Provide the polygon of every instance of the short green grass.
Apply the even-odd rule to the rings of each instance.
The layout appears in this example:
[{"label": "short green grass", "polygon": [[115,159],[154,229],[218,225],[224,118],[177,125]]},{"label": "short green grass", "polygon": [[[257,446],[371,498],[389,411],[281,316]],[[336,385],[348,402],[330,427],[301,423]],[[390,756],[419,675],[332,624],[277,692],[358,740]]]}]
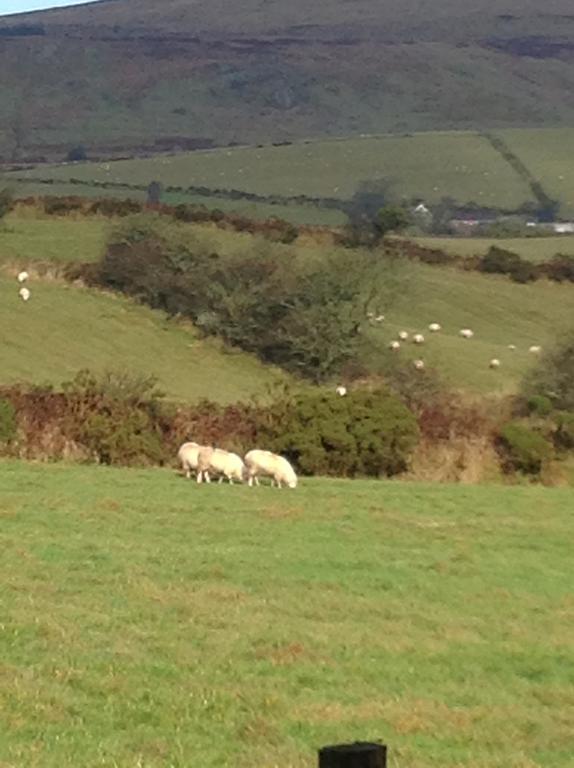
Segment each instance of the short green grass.
[{"label": "short green grass", "polygon": [[574,724],[574,660],[572,649],[571,515],[574,498],[572,490],[535,487],[477,487],[306,480],[296,492],[195,485],[166,470],[147,471],[0,463],[0,544],[2,551],[0,642],[0,764],[6,768],[77,768],[81,766],[168,768],[312,768],[321,745],[358,739],[382,739],[390,745],[390,766],[415,768],[571,768]]},{"label": "short green grass", "polygon": [[465,256],[484,255],[493,246],[511,251],[532,262],[542,262],[550,260],[557,254],[574,255],[574,236],[507,238],[493,238],[423,237],[411,238],[420,245],[430,248],[436,248],[455,255]]},{"label": "short green grass", "polygon": [[70,379],[82,368],[98,371],[117,368],[157,376],[160,388],[172,399],[191,402],[203,397],[222,402],[233,402],[265,394],[268,387],[282,378],[280,374],[242,353],[225,351],[221,345],[199,339],[193,328],[167,319],[163,315],[116,296],[52,281],[30,280],[31,299],[25,304],[18,296],[18,284],[14,278],[0,277],[0,382],[4,384],[17,382],[50,383],[56,385]]},{"label": "short green grass", "polygon": [[551,130],[512,130],[502,131],[501,135],[510,150],[518,157],[541,184],[548,195],[561,203],[560,213],[564,217],[574,218],[574,170],[570,161],[574,150],[574,131],[570,127]]},{"label": "short green grass", "polygon": [[[425,344],[421,346],[406,341],[398,353],[407,362],[422,359],[452,385],[473,391],[507,393],[514,391],[527,370],[539,360],[538,356],[528,352],[530,345],[552,346],[561,338],[563,333],[574,326],[574,290],[572,286],[540,281],[529,285],[518,285],[504,277],[490,276],[443,267],[432,267],[420,264],[414,266],[411,273],[389,308],[381,307],[386,317],[385,321],[370,331],[371,338],[380,346],[387,346],[401,330],[425,335]],[[460,338],[459,330],[470,327],[476,334],[470,341]],[[436,334],[428,332],[429,323],[439,322],[443,330]],[[501,368],[494,370],[489,369],[489,361],[494,358],[501,360]],[[514,351],[507,349],[512,344],[518,348]]]},{"label": "short green grass", "polygon": [[237,189],[264,195],[327,197],[345,199],[351,198],[362,182],[384,182],[394,199],[420,197],[429,202],[436,202],[444,197],[451,197],[461,203],[472,201],[485,205],[513,209],[533,198],[528,185],[482,136],[471,132],[431,132],[404,136],[377,136],[297,143],[290,146],[242,147],[105,163],[92,163],[45,167],[17,173],[18,177],[30,179],[39,178],[65,182],[72,178],[88,181],[123,183],[141,185],[156,180],[177,187],[206,186],[210,188]]}]

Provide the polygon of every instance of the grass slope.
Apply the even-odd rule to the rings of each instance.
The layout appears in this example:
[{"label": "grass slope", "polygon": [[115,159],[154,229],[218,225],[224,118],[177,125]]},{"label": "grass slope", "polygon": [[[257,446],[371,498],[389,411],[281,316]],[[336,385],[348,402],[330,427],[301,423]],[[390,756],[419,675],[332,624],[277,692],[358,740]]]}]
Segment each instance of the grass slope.
[{"label": "grass slope", "polygon": [[[572,286],[539,282],[531,285],[517,285],[504,278],[450,269],[417,265],[386,313],[386,321],[370,333],[372,338],[382,349],[402,330],[423,333],[427,342],[422,347],[406,342],[398,353],[406,360],[422,359],[455,386],[475,391],[506,392],[513,391],[525,373],[538,359],[527,351],[531,345],[553,346],[565,330],[574,327],[574,291]],[[461,339],[458,334],[461,328],[471,328],[476,334],[472,340]],[[444,329],[438,334],[428,333],[428,324],[438,321]],[[491,371],[488,366],[493,357],[501,360],[501,369]],[[508,350],[509,343],[518,346],[516,351]]]},{"label": "grass slope", "polygon": [[570,0],[553,0],[541,13],[538,1],[532,0],[477,0],[470,9],[458,0],[436,0],[432,5],[422,0],[331,0],[322,3],[246,0],[199,0],[191,4],[183,0],[126,0],[0,19],[0,65],[3,77],[0,92],[0,151],[5,158],[38,157],[63,158],[71,147],[81,143],[99,155],[181,146],[261,142],[286,139],[394,131],[571,125],[574,117],[572,102],[564,97],[574,85],[571,51],[574,44],[574,25]]},{"label": "grass slope", "polygon": [[200,340],[192,329],[167,320],[162,315],[117,297],[53,282],[32,281],[29,285],[32,295],[28,303],[22,302],[18,295],[18,285],[14,279],[0,277],[0,383],[26,382],[58,384],[73,377],[78,370],[86,368],[96,371],[118,368],[157,376],[160,388],[171,398],[188,402],[204,397],[223,402],[245,400],[256,394],[264,394],[267,386],[278,380],[279,375],[243,354],[227,353],[218,345]]},{"label": "grass slope", "polygon": [[167,186],[188,187],[205,186],[212,189],[234,189],[265,195],[325,197],[345,200],[351,198],[363,182],[381,182],[394,199],[420,197],[429,202],[438,202],[442,197],[449,196],[461,203],[475,201],[482,205],[513,209],[533,199],[529,187],[482,136],[468,132],[439,132],[400,137],[384,136],[309,142],[279,147],[245,147],[108,163],[93,163],[43,167],[15,174],[19,179],[50,179],[63,184],[74,178],[86,182],[92,181],[146,185],[157,179]]},{"label": "grass slope", "polygon": [[535,487],[464,487],[308,480],[296,492],[194,485],[168,472],[0,463],[0,544],[3,554],[0,690],[0,763],[6,767],[73,768],[80,766],[167,766],[312,768],[322,744],[377,737],[391,745],[391,764],[419,768],[570,768],[574,713],[574,678],[571,648],[572,607],[570,553],[572,490]]}]

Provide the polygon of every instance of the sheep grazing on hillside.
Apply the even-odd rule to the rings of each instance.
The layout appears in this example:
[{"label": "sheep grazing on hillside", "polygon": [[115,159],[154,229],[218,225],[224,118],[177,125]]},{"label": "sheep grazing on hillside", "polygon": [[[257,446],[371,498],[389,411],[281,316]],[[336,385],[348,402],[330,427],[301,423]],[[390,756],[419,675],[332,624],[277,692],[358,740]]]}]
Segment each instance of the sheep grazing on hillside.
[{"label": "sheep grazing on hillside", "polygon": [[17,279],[19,283],[23,283],[27,281],[29,277],[29,275],[27,271],[22,271],[18,274]]},{"label": "sheep grazing on hillside", "polygon": [[385,316],[381,314],[375,317],[375,322],[380,323],[381,323],[385,320]]},{"label": "sheep grazing on hillside", "polygon": [[429,326],[429,330],[434,333],[438,332],[442,330],[441,325],[437,323],[431,323]]},{"label": "sheep grazing on hillside", "polygon": [[492,369],[496,369],[500,368],[501,364],[500,360],[498,359],[491,359],[489,363],[489,367]]},{"label": "sheep grazing on hillside", "polygon": [[399,350],[401,346],[400,342],[396,341],[392,341],[389,346],[390,349],[394,351],[398,351]]},{"label": "sheep grazing on hillside", "polygon": [[416,344],[424,344],[425,340],[424,336],[421,334],[415,334],[413,337],[413,342]]},{"label": "sheep grazing on hillside", "polygon": [[513,344],[509,344],[508,347],[509,350],[514,351],[515,351],[517,347]]},{"label": "sheep grazing on hillside", "polygon": [[254,484],[259,485],[259,477],[266,476],[272,478],[272,484],[280,488],[285,485],[292,489],[297,487],[298,480],[295,471],[289,462],[283,457],[268,451],[260,450],[251,450],[245,457],[245,464],[247,471],[248,483],[250,487]]},{"label": "sheep grazing on hillside", "polygon": [[470,329],[466,328],[460,330],[459,334],[462,338],[469,339],[473,338],[474,334],[474,332]]},{"label": "sheep grazing on hillside", "polygon": [[206,447],[202,447],[198,453],[197,483],[205,482],[210,483],[212,475],[218,475],[221,483],[225,477],[232,485],[234,480],[242,483],[246,476],[246,468],[244,462],[237,454],[231,453],[221,449]]},{"label": "sheep grazing on hillside", "polygon": [[198,460],[199,452],[202,447],[198,443],[192,442],[187,442],[182,444],[178,451],[177,457],[187,478],[190,479],[192,472],[196,471],[198,467]]},{"label": "sheep grazing on hillside", "polygon": [[341,385],[336,388],[336,394],[342,397],[343,397],[347,395],[347,388]]},{"label": "sheep grazing on hillside", "polygon": [[414,362],[414,366],[416,369],[417,370],[424,370],[425,366],[425,364],[423,360],[417,360],[415,361]]},{"label": "sheep grazing on hillside", "polygon": [[535,345],[531,346],[530,345],[529,352],[535,354],[539,354],[541,351],[541,346]]},{"label": "sheep grazing on hillside", "polygon": [[28,301],[31,295],[30,290],[24,287],[19,290],[19,295],[23,301]]},{"label": "sheep grazing on hillside", "polygon": [[398,336],[400,340],[405,341],[409,338],[409,336],[408,332],[404,331],[400,331],[398,335]]}]

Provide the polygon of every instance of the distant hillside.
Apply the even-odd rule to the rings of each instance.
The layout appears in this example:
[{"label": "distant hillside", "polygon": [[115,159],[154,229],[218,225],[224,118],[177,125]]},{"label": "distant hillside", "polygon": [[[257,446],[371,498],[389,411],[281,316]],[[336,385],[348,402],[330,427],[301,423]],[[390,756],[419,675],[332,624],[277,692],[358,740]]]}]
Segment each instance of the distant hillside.
[{"label": "distant hillside", "polygon": [[0,22],[0,154],[4,160],[60,158],[80,143],[94,156],[241,143],[253,143],[339,135],[442,129],[518,127],[573,124],[574,104],[564,96],[574,88],[574,15],[571,0],[476,0],[471,7],[462,0],[324,0],[319,4],[301,0],[195,0],[105,0],[85,6],[1,18]]}]

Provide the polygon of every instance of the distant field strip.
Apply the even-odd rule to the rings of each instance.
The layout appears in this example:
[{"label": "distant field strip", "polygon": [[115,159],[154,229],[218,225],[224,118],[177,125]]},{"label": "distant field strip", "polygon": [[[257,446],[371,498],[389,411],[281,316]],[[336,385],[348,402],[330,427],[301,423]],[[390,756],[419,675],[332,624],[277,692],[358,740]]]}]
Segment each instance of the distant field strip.
[{"label": "distant field strip", "polygon": [[222,150],[213,150],[135,160],[42,167],[25,172],[18,172],[18,177],[30,179],[49,178],[62,183],[74,179],[85,182],[144,185],[155,179],[167,186],[186,188],[238,189],[264,196],[277,195],[290,198],[299,195],[315,198],[349,199],[364,182],[381,182],[395,199],[418,197],[432,203],[449,196],[461,203],[473,201],[485,206],[514,209],[533,199],[529,185],[500,155],[483,136],[468,132],[440,132],[402,136],[384,136],[308,142],[285,146],[245,147]]},{"label": "distant field strip", "polygon": [[574,256],[574,236],[563,236],[512,238],[493,238],[425,237],[410,238],[423,247],[442,250],[447,253],[464,257],[477,255],[482,256],[493,246],[518,254],[523,258],[536,263],[548,261],[558,254]]}]

